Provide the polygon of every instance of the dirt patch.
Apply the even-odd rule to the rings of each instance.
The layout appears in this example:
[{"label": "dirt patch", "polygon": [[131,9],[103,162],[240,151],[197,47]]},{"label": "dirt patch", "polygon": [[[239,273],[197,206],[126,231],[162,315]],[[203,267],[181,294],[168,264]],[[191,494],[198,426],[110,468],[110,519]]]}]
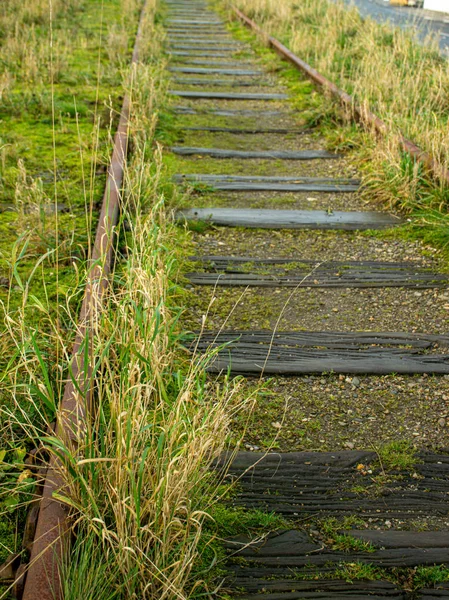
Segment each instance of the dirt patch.
[{"label": "dirt patch", "polygon": [[398,239],[384,239],[370,236],[369,234],[356,232],[287,230],[280,231],[258,230],[249,230],[234,228],[215,228],[202,234],[193,234],[197,254],[244,256],[256,258],[276,258],[274,257],[331,260],[372,260],[395,261],[416,261],[421,265],[440,269],[442,262],[437,251],[417,241],[406,241]]},{"label": "dirt patch", "polygon": [[204,207],[222,207],[274,209],[342,211],[348,210],[359,211],[372,211],[377,209],[377,204],[361,199],[358,193],[328,193],[308,191],[304,192],[287,192],[289,193],[264,191],[248,192],[232,192],[219,191],[212,193],[194,194],[190,196],[188,206],[199,208]]},{"label": "dirt patch", "polygon": [[[262,379],[262,391],[258,393],[251,413],[241,414],[233,421],[233,432],[236,437],[246,429],[244,444],[246,449],[253,450],[273,448],[280,451],[356,449],[372,450],[390,442],[404,440],[417,447],[433,449],[449,447],[449,376],[364,376],[350,377],[328,374],[320,376]],[[255,388],[256,383],[249,380],[244,384],[249,389]]]},{"label": "dirt patch", "polygon": [[[283,151],[317,150],[326,148],[324,141],[311,134],[304,134],[298,135],[294,133],[283,135],[266,133],[260,134],[236,134],[194,131],[184,131],[177,142],[185,146],[228,149],[246,151],[268,151],[272,150]],[[279,127],[277,120],[273,119],[271,127]]]},{"label": "dirt patch", "polygon": [[282,160],[278,159],[272,160],[246,159],[212,159],[208,157],[197,157],[193,156],[188,158],[180,158],[176,160],[176,173],[188,174],[193,173],[214,174],[243,175],[281,176],[304,177],[347,178],[353,178],[356,172],[350,160],[343,158],[320,160]]},{"label": "dirt patch", "polygon": [[208,287],[196,286],[192,295],[192,303],[186,310],[186,324],[191,328],[199,330],[202,318],[212,301],[207,324],[207,329],[219,329],[225,325],[227,329],[264,329],[284,331],[357,331],[392,332],[423,332],[436,334],[447,331],[449,327],[449,300],[446,290],[418,290],[399,288],[385,288],[365,289],[343,288],[334,289],[320,288],[303,288],[290,290],[283,288],[252,288],[248,289],[220,288],[215,290]]}]

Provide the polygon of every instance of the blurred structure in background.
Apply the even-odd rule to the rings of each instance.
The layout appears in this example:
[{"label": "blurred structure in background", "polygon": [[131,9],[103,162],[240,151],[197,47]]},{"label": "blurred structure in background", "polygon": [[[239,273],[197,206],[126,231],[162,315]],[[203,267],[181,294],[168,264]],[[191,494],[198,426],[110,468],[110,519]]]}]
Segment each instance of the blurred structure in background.
[{"label": "blurred structure in background", "polygon": [[449,0],[424,0],[424,8],[430,10],[447,13],[449,14]]}]

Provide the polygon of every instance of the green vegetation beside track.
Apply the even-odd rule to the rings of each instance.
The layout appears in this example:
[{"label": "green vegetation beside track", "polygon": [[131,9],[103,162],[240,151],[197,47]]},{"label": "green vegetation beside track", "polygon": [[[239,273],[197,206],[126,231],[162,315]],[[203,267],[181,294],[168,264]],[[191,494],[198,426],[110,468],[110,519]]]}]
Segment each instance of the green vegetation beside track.
[{"label": "green vegetation beside track", "polygon": [[[236,2],[215,3],[219,10],[234,21],[231,27],[233,34],[240,39],[251,43],[267,68],[276,73],[292,93],[294,106],[303,110],[302,116],[312,125],[319,125],[319,134],[326,136],[329,149],[349,152],[352,161],[361,170],[367,197],[377,200],[387,208],[399,208],[411,218],[401,234],[409,239],[420,239],[441,249],[447,257],[449,186],[433,176],[400,149],[399,136],[400,132],[434,157],[445,170],[449,165],[449,150],[447,132],[449,113],[446,95],[449,88],[449,62],[439,54],[437,42],[429,38],[424,46],[409,32],[362,18],[356,8],[349,8],[341,2],[307,0],[300,3],[288,0],[280,6],[273,0],[240,0]],[[380,136],[371,129],[352,122],[336,102],[320,92],[295,69],[258,41],[253,43],[258,38],[238,21],[231,8],[234,4],[253,20],[268,34],[275,37],[310,65],[354,97],[356,103],[369,108],[386,123],[390,130],[389,136]]]},{"label": "green vegetation beside track", "polygon": [[[115,127],[123,93],[123,67],[129,63],[141,1],[56,0],[51,3],[40,0],[29,3],[7,0],[0,6],[0,296],[1,308],[0,331],[0,478],[1,492],[0,563],[12,552],[20,550],[22,529],[27,505],[35,490],[34,480],[24,461],[26,453],[35,443],[21,425],[43,433],[46,423],[53,420],[55,407],[63,385],[61,368],[65,349],[70,347],[76,312],[82,292],[82,275],[105,183],[105,167],[109,158],[111,132]],[[35,386],[28,376],[33,371],[41,375]]]}]

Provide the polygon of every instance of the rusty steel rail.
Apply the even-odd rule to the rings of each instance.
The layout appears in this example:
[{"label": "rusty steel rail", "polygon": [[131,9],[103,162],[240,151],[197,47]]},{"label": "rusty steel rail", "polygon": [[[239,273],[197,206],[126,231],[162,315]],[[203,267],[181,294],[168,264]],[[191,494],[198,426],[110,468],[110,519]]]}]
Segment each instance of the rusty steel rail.
[{"label": "rusty steel rail", "polygon": [[[334,83],[328,79],[292,52],[278,40],[265,32],[252,20],[236,7],[233,7],[233,11],[242,22],[265,39],[269,47],[273,48],[279,55],[287,60],[316,84],[329,92],[333,96],[359,120],[365,125],[373,128],[379,133],[385,136],[391,132],[386,123],[366,107],[357,104],[352,96],[342,90]],[[401,148],[418,162],[422,163],[434,176],[445,184],[449,184],[449,171],[429,154],[414,143],[398,132]]]},{"label": "rusty steel rail", "polygon": [[[109,276],[113,267],[115,228],[118,222],[129,136],[129,122],[131,103],[130,96],[126,94],[123,101],[118,127],[114,138],[112,158],[110,162],[98,225],[91,255],[85,294],[80,313],[76,337],[74,342],[70,367],[70,377],[65,386],[63,398],[58,410],[56,425],[56,434],[75,452],[80,434],[87,430],[89,414],[91,410],[93,387],[92,369],[93,363],[93,335],[102,307],[102,302],[110,281]],[[65,553],[70,549],[70,527],[68,507],[53,497],[58,493],[64,493],[65,484],[60,461],[53,453],[47,468],[29,565],[26,570],[24,585],[23,600],[60,600],[62,596],[61,578],[59,570]],[[137,63],[139,46],[147,4],[145,0],[141,13],[131,63],[131,67]]]}]

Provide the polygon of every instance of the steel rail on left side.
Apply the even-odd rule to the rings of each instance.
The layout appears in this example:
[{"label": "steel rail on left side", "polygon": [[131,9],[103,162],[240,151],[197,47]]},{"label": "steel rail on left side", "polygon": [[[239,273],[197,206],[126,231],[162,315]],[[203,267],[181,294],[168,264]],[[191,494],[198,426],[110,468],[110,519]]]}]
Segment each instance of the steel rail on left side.
[{"label": "steel rail on left side", "polygon": [[[84,430],[91,411],[94,381],[92,375],[93,357],[92,327],[101,312],[104,295],[110,284],[110,274],[113,268],[115,231],[119,216],[129,139],[129,121],[131,105],[131,98],[126,94],[123,101],[118,127],[114,139],[113,146],[96,234],[92,249],[85,293],[79,317],[76,337],[73,346],[70,367],[70,377],[66,383],[62,400],[58,409],[56,424],[56,433],[73,451],[77,451],[77,433]],[[16,578],[16,590],[23,600],[61,600],[63,591],[60,569],[64,555],[70,548],[70,521],[68,507],[56,499],[56,494],[64,490],[65,483],[58,458],[53,454],[48,462],[39,508],[29,564],[20,566]],[[146,0],[142,8],[131,61],[131,68],[137,63],[139,48],[147,5]]]}]

